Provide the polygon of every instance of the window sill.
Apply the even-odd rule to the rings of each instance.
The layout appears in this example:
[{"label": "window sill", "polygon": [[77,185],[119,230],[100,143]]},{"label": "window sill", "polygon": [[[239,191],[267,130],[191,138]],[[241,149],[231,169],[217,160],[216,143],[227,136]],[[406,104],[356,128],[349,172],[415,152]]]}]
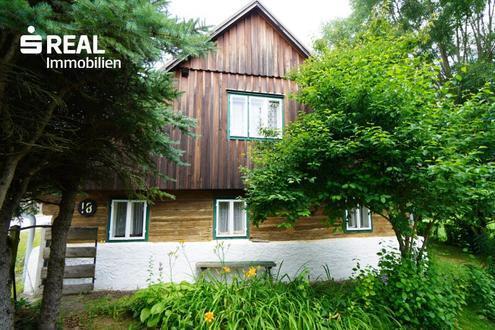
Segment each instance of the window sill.
[{"label": "window sill", "polygon": [[216,236],[212,239],[215,240],[222,240],[239,239],[243,239],[247,240],[249,239],[247,235],[242,235],[244,236]]},{"label": "window sill", "polygon": [[345,231],[347,233],[354,233],[373,232],[373,228],[354,229],[350,229],[346,228]]},{"label": "window sill", "polygon": [[228,140],[234,140],[253,141],[275,141],[283,139],[280,137],[242,137],[230,136],[229,135]]},{"label": "window sill", "polygon": [[131,238],[127,239],[123,238],[110,238],[105,241],[108,243],[116,243],[133,242],[144,242],[149,240],[145,237],[143,238]]}]

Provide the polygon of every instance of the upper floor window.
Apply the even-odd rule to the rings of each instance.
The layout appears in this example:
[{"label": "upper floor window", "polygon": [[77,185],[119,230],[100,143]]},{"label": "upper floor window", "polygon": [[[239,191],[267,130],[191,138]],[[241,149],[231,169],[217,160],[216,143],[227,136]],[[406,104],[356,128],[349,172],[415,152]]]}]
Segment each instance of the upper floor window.
[{"label": "upper floor window", "polygon": [[359,206],[350,210],[346,211],[346,230],[349,231],[372,230],[372,218],[371,211],[367,208],[363,206]]},{"label": "upper floor window", "polygon": [[136,200],[112,200],[111,205],[110,214],[109,235],[109,240],[146,240],[147,207],[146,201]]},{"label": "upper floor window", "polygon": [[228,93],[229,103],[229,138],[275,138],[281,136],[283,125],[283,97],[279,96],[255,94],[248,94]]}]

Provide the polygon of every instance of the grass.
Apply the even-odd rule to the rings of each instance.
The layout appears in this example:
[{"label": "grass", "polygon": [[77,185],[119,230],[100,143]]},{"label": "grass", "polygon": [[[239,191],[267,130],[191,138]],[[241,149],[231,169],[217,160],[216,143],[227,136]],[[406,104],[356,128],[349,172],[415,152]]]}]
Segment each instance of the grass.
[{"label": "grass", "polygon": [[[465,271],[462,265],[467,265],[471,264],[476,265],[481,265],[482,261],[473,255],[463,251],[459,248],[435,242],[430,245],[430,255],[433,261],[442,271],[462,276],[462,273]],[[460,329],[467,330],[488,330],[495,329],[495,323],[478,314],[478,311],[466,305],[458,320]]]}]

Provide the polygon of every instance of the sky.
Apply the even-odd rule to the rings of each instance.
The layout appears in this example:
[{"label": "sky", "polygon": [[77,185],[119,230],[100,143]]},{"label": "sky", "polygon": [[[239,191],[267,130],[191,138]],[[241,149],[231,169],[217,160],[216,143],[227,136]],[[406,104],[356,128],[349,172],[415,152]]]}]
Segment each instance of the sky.
[{"label": "sky", "polygon": [[[333,19],[346,17],[350,15],[351,11],[349,0],[260,0],[264,7],[269,10],[276,19],[283,25],[300,41],[309,48],[312,48],[312,42],[320,33],[323,24]],[[204,21],[208,25],[214,27],[226,20],[246,5],[252,0],[171,0],[169,7],[169,11],[174,15],[185,18],[198,18]]]}]

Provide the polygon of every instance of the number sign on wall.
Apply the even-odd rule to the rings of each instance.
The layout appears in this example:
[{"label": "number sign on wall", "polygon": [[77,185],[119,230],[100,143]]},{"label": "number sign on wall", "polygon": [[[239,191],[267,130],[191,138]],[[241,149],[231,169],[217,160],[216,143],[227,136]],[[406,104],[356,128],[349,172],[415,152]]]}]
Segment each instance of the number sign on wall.
[{"label": "number sign on wall", "polygon": [[78,210],[80,214],[84,216],[89,217],[94,215],[97,209],[97,206],[96,201],[88,199],[85,199],[79,203]]}]

